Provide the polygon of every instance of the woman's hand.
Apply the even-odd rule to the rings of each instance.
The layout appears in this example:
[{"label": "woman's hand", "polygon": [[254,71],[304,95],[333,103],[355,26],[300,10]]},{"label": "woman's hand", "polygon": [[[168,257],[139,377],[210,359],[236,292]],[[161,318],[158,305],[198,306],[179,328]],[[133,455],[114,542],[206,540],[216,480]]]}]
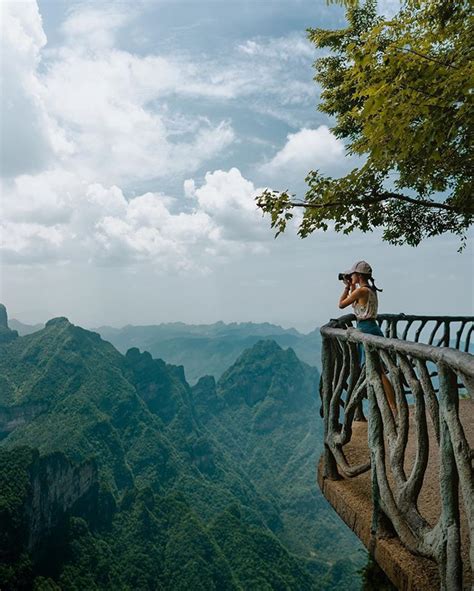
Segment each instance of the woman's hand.
[{"label": "woman's hand", "polygon": [[344,279],[345,289],[344,291],[347,295],[347,293],[351,293],[356,289],[356,285],[354,285],[350,279]]},{"label": "woman's hand", "polygon": [[339,304],[339,308],[346,307],[341,305],[348,297],[350,292],[350,287],[351,287],[348,281],[346,280],[344,280],[344,290],[340,297]]}]

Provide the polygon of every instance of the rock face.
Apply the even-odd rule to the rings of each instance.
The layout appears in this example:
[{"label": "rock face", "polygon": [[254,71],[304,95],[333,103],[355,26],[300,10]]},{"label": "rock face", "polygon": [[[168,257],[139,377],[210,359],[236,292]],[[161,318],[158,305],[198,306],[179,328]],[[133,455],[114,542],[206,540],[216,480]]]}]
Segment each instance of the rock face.
[{"label": "rock face", "polygon": [[0,328],[7,328],[8,330],[8,318],[6,308],[3,304],[0,304]]},{"label": "rock face", "polygon": [[2,493],[2,504],[0,504],[0,561],[15,561],[24,551],[29,551],[33,557],[50,553],[51,540],[60,538],[69,515],[89,517],[98,513],[99,489],[97,468],[94,462],[88,461],[78,465],[68,460],[65,455],[59,452],[41,456],[38,450],[22,446],[8,450],[0,448],[0,489]]},{"label": "rock face", "polygon": [[8,317],[6,307],[2,304],[0,304],[0,344],[10,342],[18,337],[18,331],[10,330],[8,326]]},{"label": "rock face", "polygon": [[201,420],[206,421],[210,419],[220,411],[225,408],[225,401],[222,397],[217,395],[216,384],[215,378],[212,376],[202,376],[192,390],[193,393],[194,405]]},{"label": "rock face", "polygon": [[86,462],[81,465],[72,464],[62,453],[55,453],[44,457],[35,454],[34,461],[30,468],[31,475],[30,480],[31,491],[25,506],[25,513],[28,524],[28,536],[27,547],[30,551],[37,546],[42,537],[49,533],[60,523],[64,516],[82,501],[83,506],[79,513],[90,513],[97,506],[98,482],[97,468],[94,462]]}]

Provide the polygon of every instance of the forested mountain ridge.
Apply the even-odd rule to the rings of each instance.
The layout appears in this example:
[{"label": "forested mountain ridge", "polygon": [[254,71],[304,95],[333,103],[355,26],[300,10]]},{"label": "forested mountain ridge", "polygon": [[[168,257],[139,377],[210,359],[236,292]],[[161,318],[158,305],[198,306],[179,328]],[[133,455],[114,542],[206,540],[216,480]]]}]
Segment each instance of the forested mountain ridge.
[{"label": "forested mountain ridge", "polygon": [[168,323],[146,326],[128,326],[118,329],[105,326],[95,329],[105,339],[111,342],[120,351],[124,353],[131,347],[137,347],[150,352],[153,357],[160,357],[171,363],[184,366],[187,380],[190,384],[195,384],[200,377],[207,374],[213,375],[218,379],[230,365],[234,363],[242,352],[256,344],[260,339],[273,340],[283,348],[292,347],[299,358],[312,366],[319,367],[321,344],[321,337],[317,329],[308,334],[302,334],[293,328],[285,329],[280,326],[268,323],[254,323],[250,322],[230,323],[217,322],[213,324],[193,325],[181,323]]},{"label": "forested mountain ridge", "polygon": [[[308,558],[317,557],[333,564],[332,571],[324,584],[329,588],[339,580],[347,585],[354,575],[355,566],[359,561],[352,539],[343,528],[336,528],[333,512],[327,510],[327,506],[315,482],[316,465],[322,448],[323,428],[319,413],[319,398],[317,394],[318,371],[299,360],[292,349],[284,350],[272,341],[261,341],[242,354],[217,382],[210,376],[202,377],[192,390],[197,414],[216,439],[225,442],[236,462],[245,469],[263,495],[274,500],[280,510],[283,524],[278,536],[293,551]],[[343,558],[338,564],[335,556]]]},{"label": "forested mountain ridge", "polygon": [[[124,355],[128,349],[135,347],[150,352],[154,358],[166,359],[170,363],[184,366],[187,382],[194,385],[201,376],[209,374],[219,378],[228,367],[233,364],[241,353],[262,339],[273,340],[283,348],[292,347],[299,358],[312,366],[320,368],[321,339],[318,328],[307,334],[303,334],[292,328],[286,329],[271,323],[238,322],[226,323],[220,321],[215,323],[198,325],[175,322],[141,326],[129,325],[120,328],[101,326],[92,330],[99,333],[102,338],[110,342]],[[23,336],[42,329],[43,325],[28,325],[13,319],[9,324]]]},{"label": "forested mountain ridge", "polygon": [[[64,589],[184,589],[308,589],[329,588],[321,582],[330,572],[330,561],[311,558],[282,541],[288,528],[281,500],[273,497],[250,472],[248,465],[236,458],[233,447],[205,415],[215,413],[215,403],[227,412],[239,381],[246,377],[241,363],[230,369],[230,381],[220,383],[217,401],[210,395],[205,412],[204,398],[188,386],[182,369],[133,349],[124,356],[97,335],[60,318],[49,321],[43,330],[22,338],[11,334],[0,347],[0,414],[9,417],[0,436],[0,451],[10,458],[0,466],[0,506],[8,508],[0,518],[18,542],[16,556],[7,555],[13,538],[0,538],[0,589],[29,588],[57,584]],[[59,453],[59,465],[96,466],[96,476],[78,497],[65,506],[64,513],[48,521],[40,544],[26,544],[24,515],[31,514],[32,459],[39,449],[40,456],[35,465],[50,466]],[[284,394],[283,374],[297,376],[297,364],[291,369],[282,358],[278,370],[269,363],[268,375],[262,386],[272,399]],[[24,488],[3,497],[13,467]],[[63,542],[56,561],[44,557],[51,554],[52,533]],[[243,359],[261,358],[265,347],[277,347],[263,343]],[[40,477],[62,488],[51,470]],[[225,429],[237,433],[229,421]]]}]

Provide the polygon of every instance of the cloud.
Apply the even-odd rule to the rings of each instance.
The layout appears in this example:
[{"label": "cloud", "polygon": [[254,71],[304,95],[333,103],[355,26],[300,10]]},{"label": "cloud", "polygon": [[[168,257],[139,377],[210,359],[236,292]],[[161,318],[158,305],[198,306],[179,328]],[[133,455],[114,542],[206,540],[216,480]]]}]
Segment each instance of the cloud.
[{"label": "cloud", "polygon": [[211,120],[205,117],[182,117],[176,109],[170,110],[167,100],[176,96],[228,96],[227,80],[214,77],[210,71],[204,77],[198,63],[157,55],[138,56],[115,47],[117,33],[134,16],[120,12],[119,8],[84,6],[74,9],[61,27],[65,42],[55,49],[49,49],[36,2],[5,3],[2,42],[2,70],[4,94],[2,118],[2,176],[7,177],[59,168],[79,176],[87,183],[121,184],[150,179],[170,178],[177,174],[194,172],[204,162],[222,152],[234,141],[235,135],[230,122],[226,120]]},{"label": "cloud", "polygon": [[3,219],[0,223],[0,250],[3,262],[12,264],[25,263],[29,265],[40,264],[51,260],[60,261],[67,260],[67,254],[63,252],[63,246],[69,237],[66,227],[59,225],[45,225],[32,222],[28,223],[22,222],[16,223]]},{"label": "cloud", "polygon": [[263,190],[255,187],[251,181],[244,178],[239,170],[235,167],[227,171],[217,170],[213,172],[208,172],[205,176],[205,181],[202,186],[196,189],[193,181],[185,180],[185,189],[197,202],[200,210],[211,216],[219,229],[219,234],[223,240],[240,241],[244,242],[259,241],[264,242],[269,239],[268,224],[262,221],[261,211],[256,208],[255,197]]},{"label": "cloud", "polygon": [[119,186],[105,186],[99,183],[86,184],[79,178],[59,170],[19,177],[12,183],[3,183],[1,187],[5,203],[0,229],[1,238],[0,247],[4,263],[33,264],[51,262],[77,261],[120,266],[147,263],[157,266],[162,270],[176,270],[205,269],[212,265],[247,252],[262,252],[270,237],[267,225],[256,208],[254,197],[260,191],[235,168],[228,171],[219,170],[207,173],[204,181],[199,187],[192,178],[184,182],[184,190],[188,197],[188,211],[177,210],[179,199],[159,192],[148,192],[128,200]]},{"label": "cloud", "polygon": [[39,84],[35,73],[41,58],[41,51],[47,40],[42,28],[40,16],[36,4],[20,2],[7,2],[2,4],[2,34],[0,38],[0,45],[2,73],[2,86],[0,144],[1,149],[0,170],[2,176],[12,176],[25,172],[30,172],[44,168],[52,156],[54,128],[50,124],[45,106],[41,98]]},{"label": "cloud", "polygon": [[70,218],[72,207],[71,195],[76,191],[81,189],[81,184],[75,175],[62,170],[50,171],[34,175],[20,175],[11,181],[5,181],[0,184],[0,189],[2,196],[2,217],[7,220],[18,223],[36,223],[46,226],[67,223]]},{"label": "cloud", "polygon": [[[3,262],[32,264],[54,261],[91,261],[101,264],[127,265],[145,261],[175,268],[203,267],[201,257],[220,257],[245,250],[237,231],[239,223],[255,243],[248,226],[255,222],[251,199],[255,188],[236,171],[210,173],[201,187],[193,186],[193,194],[187,210],[177,200],[158,191],[144,193],[128,200],[123,192],[137,181],[167,178],[193,173],[205,162],[225,150],[236,138],[229,120],[212,121],[202,116],[190,118],[169,107],[167,99],[174,96],[229,97],[242,82],[234,75],[189,61],[156,55],[138,56],[115,48],[116,36],[130,17],[115,9],[100,9],[90,5],[73,10],[60,28],[66,41],[58,48],[45,51],[46,41],[36,2],[7,3],[8,34],[2,38],[8,60],[2,60],[6,80],[11,82],[7,103],[11,116],[1,143],[16,145],[0,185],[2,194],[1,245]],[[223,201],[210,203],[212,191],[223,190]],[[20,69],[17,80],[9,63]]]},{"label": "cloud", "polygon": [[297,132],[288,134],[286,142],[282,149],[277,152],[271,160],[261,166],[261,171],[271,176],[292,175],[300,175],[316,169],[328,172],[339,166],[341,161],[344,157],[345,148],[343,142],[339,140],[332,134],[327,126],[322,125],[316,129],[310,129],[304,128]]},{"label": "cloud", "polygon": [[61,30],[66,40],[76,47],[81,46],[93,50],[110,48],[114,45],[118,30],[133,18],[133,8],[127,7],[127,12],[123,11],[118,7],[107,6],[103,7],[83,6],[73,8],[68,17],[61,26]]},{"label": "cloud", "polygon": [[[137,13],[125,13],[119,5],[83,4],[71,10],[61,27],[62,43],[49,49],[36,2],[7,3],[7,33],[1,37],[6,57],[2,62],[8,89],[6,105],[8,120],[1,148],[11,144],[0,188],[2,192],[1,245],[4,262],[42,263],[48,261],[88,261],[99,264],[130,265],[146,262],[165,268],[200,268],[250,252],[261,252],[273,237],[255,204],[254,197],[261,191],[237,169],[209,171],[200,185],[191,177],[216,157],[224,154],[237,138],[230,120],[214,116],[208,105],[245,97],[249,108],[259,111],[272,96],[282,105],[306,105],[314,91],[313,81],[295,77],[292,66],[301,61],[310,64],[313,49],[303,36],[294,34],[278,38],[254,38],[234,47],[228,57],[206,58],[150,53],[143,56],[118,48],[121,33]],[[331,159],[328,148],[339,149],[336,140],[322,128],[289,134],[287,144],[266,166],[266,170],[297,169],[309,153]],[[177,184],[186,177],[182,195],[171,196],[159,190],[162,181]],[[181,112],[177,105],[191,98],[196,100],[193,115]],[[147,192],[134,188],[153,184],[157,189]],[[318,141],[325,145],[318,153]]]},{"label": "cloud", "polygon": [[300,33],[293,32],[285,36],[279,37],[259,37],[247,40],[243,43],[238,45],[238,50],[242,53],[247,55],[287,61],[304,60],[314,60],[316,56],[316,50],[314,45],[310,42]]},{"label": "cloud", "polygon": [[[303,128],[297,132],[288,134],[285,144],[268,160],[262,163],[257,167],[258,179],[260,183],[276,189],[285,188],[297,193],[304,192],[304,180],[310,171],[318,171],[322,174],[334,177],[341,177],[363,164],[363,158],[352,155],[346,155],[346,149],[344,143],[333,135],[326,125],[322,125],[315,129]],[[301,216],[303,211],[295,212],[295,220]]]},{"label": "cloud", "polygon": [[[313,80],[312,65],[318,53],[314,45],[308,41],[303,33],[293,32],[281,37],[255,37],[237,45],[237,51],[232,63],[227,64],[227,71],[232,72],[235,79],[240,79],[240,84],[235,86],[241,96],[248,96],[251,101],[251,107],[257,112],[276,117],[277,119],[286,121],[291,125],[302,117],[295,108],[305,108],[316,103],[318,90]],[[288,107],[294,111],[289,113]]]},{"label": "cloud", "polygon": [[[213,227],[210,218],[201,212],[172,214],[170,210],[175,200],[161,193],[146,193],[130,200],[125,198],[122,190],[116,186],[106,187],[98,183],[86,185],[77,178],[65,177],[62,171],[49,172],[32,177],[22,177],[7,191],[3,191],[6,203],[3,220],[0,224],[2,253],[4,262],[22,262],[29,264],[51,261],[92,261],[99,264],[112,264],[125,265],[143,261],[159,263],[165,266],[186,264],[186,247],[202,239],[209,240]],[[22,198],[23,192],[35,186],[27,201]],[[64,193],[65,183],[69,192]]]},{"label": "cloud", "polygon": [[[309,104],[315,97],[315,87],[310,75],[305,79],[298,79],[292,66],[302,59],[310,66],[314,48],[302,35],[294,33],[284,37],[250,39],[237,46],[226,56],[196,58],[182,53],[173,55],[157,54],[137,55],[118,48],[119,34],[139,13],[139,7],[126,12],[118,5],[81,5],[71,10],[61,27],[64,43],[48,49],[37,5],[32,1],[6,4],[7,24],[3,41],[6,58],[2,62],[8,93],[5,102],[3,149],[4,177],[59,168],[79,176],[86,183],[99,182],[108,185],[131,186],[134,182],[173,178],[182,174],[191,174],[235,143],[235,132],[230,120],[185,115],[176,108],[176,97],[220,101],[247,98],[247,107],[259,113],[273,114],[267,97],[277,97],[280,107],[291,106],[291,120],[298,121],[294,107]],[[205,113],[209,113],[209,105],[204,105]]]},{"label": "cloud", "polygon": [[[199,249],[203,250],[206,244],[213,241],[214,224],[210,218],[202,212],[172,214],[167,208],[165,196],[149,193],[131,200],[123,217],[106,216],[95,225],[95,239],[96,257],[109,263],[116,262],[121,265],[133,262],[148,262],[159,264],[162,269],[187,270],[195,268],[202,255]],[[198,246],[198,252],[191,252]]]},{"label": "cloud", "polygon": [[[121,183],[132,180],[170,177],[185,171],[192,172],[207,160],[217,155],[234,141],[234,132],[228,120],[214,123],[202,117],[189,121],[180,129],[175,126],[176,117],[168,111],[166,99],[174,93],[188,94],[206,92],[205,88],[193,87],[189,74],[179,65],[161,57],[139,57],[117,50],[102,51],[97,55],[85,55],[69,50],[52,64],[43,81],[49,109],[65,131],[74,148],[72,154],[64,156],[64,166],[69,169],[76,167],[84,178],[109,183]],[[185,88],[185,80],[190,80],[190,86]]]}]

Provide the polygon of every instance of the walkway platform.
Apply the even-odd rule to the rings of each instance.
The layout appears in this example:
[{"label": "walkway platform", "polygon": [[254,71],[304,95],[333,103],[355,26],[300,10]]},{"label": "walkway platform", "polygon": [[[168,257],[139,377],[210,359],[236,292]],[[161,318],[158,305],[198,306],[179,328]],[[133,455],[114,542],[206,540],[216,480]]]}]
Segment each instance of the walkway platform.
[{"label": "walkway platform", "polygon": [[[318,483],[324,495],[339,515],[373,553],[377,562],[395,586],[401,591],[436,591],[439,587],[438,566],[430,560],[412,554],[402,545],[397,537],[371,537],[372,504],[370,471],[354,478],[342,478],[336,481],[323,479],[323,461],[321,457],[318,469]],[[439,462],[438,447],[432,427],[428,419],[430,442],[429,461],[419,499],[419,511],[431,525],[435,524],[440,514],[439,474]],[[367,422],[354,422],[351,441],[343,448],[352,466],[368,460]],[[474,401],[463,399],[460,403],[460,416],[469,445],[474,448]],[[466,517],[462,513],[461,520],[462,552],[463,556],[465,589],[471,589],[474,579],[468,565],[469,534]],[[412,415],[410,417],[410,426],[405,468],[408,472],[415,456],[415,441]]]}]

